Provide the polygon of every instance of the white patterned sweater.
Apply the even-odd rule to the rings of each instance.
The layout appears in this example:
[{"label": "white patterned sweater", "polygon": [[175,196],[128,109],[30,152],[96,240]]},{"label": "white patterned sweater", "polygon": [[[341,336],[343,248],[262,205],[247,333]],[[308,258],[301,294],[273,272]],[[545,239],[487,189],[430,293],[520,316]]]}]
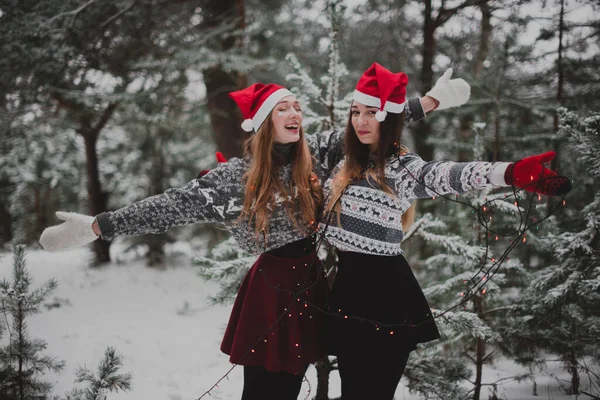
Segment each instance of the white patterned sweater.
[{"label": "white patterned sweater", "polygon": [[[245,186],[242,179],[250,164],[250,159],[231,158],[226,163],[222,163],[201,178],[193,180],[181,188],[172,188],[159,195],[152,196],[120,209],[99,214],[96,218],[100,228],[102,239],[109,240],[118,235],[135,235],[163,233],[172,227],[196,223],[216,222],[222,225],[232,233],[241,248],[249,254],[259,254],[301,239],[312,233],[300,230],[288,216],[288,207],[284,198],[276,193],[276,205],[270,216],[268,235],[264,236],[257,236],[253,227],[249,227],[247,221],[238,222],[244,200]],[[332,131],[305,136],[311,153],[317,160],[314,171],[323,183],[337,163],[343,158],[343,132]],[[418,120],[424,117],[419,98],[409,99],[409,106],[405,108],[406,121]],[[284,187],[289,187],[291,176],[291,163],[280,167],[280,178]],[[301,221],[299,213],[295,212],[296,221]]]},{"label": "white patterned sweater", "polygon": [[[405,154],[401,156],[393,156],[388,159],[385,170],[386,181],[397,197],[395,197],[378,188],[374,182],[369,182],[363,177],[360,181],[350,184],[340,198],[340,214],[338,219],[336,214],[330,215],[328,227],[325,222],[320,222],[320,230],[324,231],[330,244],[343,251],[350,251],[376,255],[391,256],[403,254],[400,246],[403,236],[401,225],[401,216],[410,207],[412,199],[432,197],[441,194],[460,194],[472,189],[481,189],[491,185],[496,186],[506,186],[503,176],[509,163],[472,162],[462,163],[433,161],[425,162],[416,154]],[[324,190],[326,200],[330,195],[334,176],[344,163],[342,159],[325,184]]]}]

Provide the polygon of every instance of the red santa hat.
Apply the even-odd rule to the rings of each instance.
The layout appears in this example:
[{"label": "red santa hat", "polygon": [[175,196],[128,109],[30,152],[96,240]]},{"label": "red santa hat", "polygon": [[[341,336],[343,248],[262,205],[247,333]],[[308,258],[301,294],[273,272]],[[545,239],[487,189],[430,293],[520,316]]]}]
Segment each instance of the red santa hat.
[{"label": "red santa hat", "polygon": [[242,90],[230,92],[228,96],[236,102],[242,113],[244,120],[241,125],[245,132],[257,131],[278,102],[285,97],[292,95],[294,94],[287,89],[277,84],[269,84],[265,85],[261,83],[256,83]]},{"label": "red santa hat", "polygon": [[398,114],[403,112],[405,105],[406,88],[408,81],[408,77],[403,72],[393,73],[379,64],[374,62],[362,75],[357,84],[353,95],[353,99],[365,105],[380,108],[375,116],[378,121],[384,121],[388,111],[389,112]]}]

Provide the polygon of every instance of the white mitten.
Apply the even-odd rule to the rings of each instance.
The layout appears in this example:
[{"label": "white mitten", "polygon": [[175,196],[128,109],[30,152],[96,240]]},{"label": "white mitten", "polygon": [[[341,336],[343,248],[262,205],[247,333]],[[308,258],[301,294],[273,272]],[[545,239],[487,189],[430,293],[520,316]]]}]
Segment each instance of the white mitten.
[{"label": "white mitten", "polygon": [[468,100],[470,96],[470,86],[464,79],[450,79],[453,72],[452,68],[449,68],[436,82],[434,86],[430,91],[425,94],[440,102],[436,110],[440,110],[459,106],[465,104]]},{"label": "white mitten", "polygon": [[43,232],[39,241],[43,248],[47,251],[52,252],[59,251],[82,246],[99,238],[92,230],[92,224],[96,218],[76,213],[57,211],[56,216],[60,219],[66,221],[59,225],[47,228]]}]

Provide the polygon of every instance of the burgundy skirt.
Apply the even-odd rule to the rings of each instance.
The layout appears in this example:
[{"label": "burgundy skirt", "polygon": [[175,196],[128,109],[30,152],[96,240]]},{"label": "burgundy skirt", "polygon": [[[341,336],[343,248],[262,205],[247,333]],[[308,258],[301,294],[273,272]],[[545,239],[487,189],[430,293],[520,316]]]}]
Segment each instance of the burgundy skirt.
[{"label": "burgundy skirt", "polygon": [[238,292],[220,350],[230,356],[230,362],[241,365],[252,366],[261,366],[272,372],[284,371],[295,374],[304,372],[307,365],[318,360],[324,356],[325,352],[317,339],[317,333],[322,329],[323,317],[322,311],[327,301],[328,289],[322,266],[314,250],[298,258],[285,258],[266,253],[262,254],[248,272],[244,279]]}]

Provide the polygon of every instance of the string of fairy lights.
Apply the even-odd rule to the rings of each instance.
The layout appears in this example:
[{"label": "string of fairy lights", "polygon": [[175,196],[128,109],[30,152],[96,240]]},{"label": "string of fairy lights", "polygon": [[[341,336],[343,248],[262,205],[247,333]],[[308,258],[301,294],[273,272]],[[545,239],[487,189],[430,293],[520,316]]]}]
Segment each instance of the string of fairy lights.
[{"label": "string of fairy lights", "polygon": [[[476,214],[478,223],[486,229],[483,238],[485,245],[485,250],[477,270],[470,278],[462,281],[467,286],[458,295],[459,301],[443,310],[427,314],[425,318],[419,322],[401,323],[392,324],[356,316],[344,314],[340,308],[335,312],[330,312],[302,297],[302,293],[308,294],[313,287],[318,284],[319,277],[326,279],[324,269],[316,272],[317,279],[310,281],[311,271],[314,267],[324,268],[317,256],[322,245],[326,240],[326,231],[331,221],[332,213],[329,213],[322,229],[316,228],[316,239],[313,235],[311,241],[315,248],[313,259],[309,264],[305,264],[308,277],[296,291],[287,290],[268,282],[267,278],[263,272],[263,277],[271,288],[287,293],[292,302],[304,303],[302,308],[308,308],[321,313],[325,316],[338,317],[370,324],[377,330],[387,329],[390,335],[394,335],[396,330],[403,327],[408,328],[417,328],[435,319],[440,318],[458,308],[462,307],[466,309],[466,304],[476,296],[486,294],[486,287],[498,271],[501,265],[507,260],[510,253],[516,246],[527,241],[527,232],[534,228],[538,228],[540,224],[556,212],[559,207],[566,205],[565,192],[560,200],[542,219],[529,218],[533,210],[534,199],[541,200],[541,196],[538,192],[542,185],[553,179],[565,179],[557,176],[543,177],[536,181],[532,196],[526,208],[522,208],[519,203],[519,194],[525,189],[517,189],[513,184],[511,196],[515,198],[514,205],[520,220],[516,229],[511,232],[500,232],[490,228],[492,217],[488,215],[493,211],[492,207],[498,201],[507,201],[509,194],[505,193],[503,198],[496,198],[489,200],[484,196],[484,203],[476,207],[471,204],[458,200],[458,194],[455,199],[439,192],[425,183],[423,179],[418,179],[402,162],[398,153],[397,158],[392,162],[397,161],[411,178],[434,194],[433,199],[439,197],[445,200],[463,205],[471,208],[472,213]],[[273,324],[267,330],[243,355],[242,359],[256,351],[255,349],[260,342],[265,341],[270,332],[287,317],[292,317],[291,306],[284,309]],[[511,237],[517,235],[513,239],[509,239],[509,244],[502,254],[497,257],[490,257],[490,237],[494,236],[496,242],[501,237]],[[200,400],[211,393],[240,364],[234,364],[215,384],[195,400]],[[305,376],[302,382],[307,382],[309,386],[305,398],[307,400],[312,392],[311,384]],[[300,351],[300,341],[295,337],[295,347]],[[301,317],[306,311],[299,311]],[[291,328],[292,333],[296,332]]]}]

